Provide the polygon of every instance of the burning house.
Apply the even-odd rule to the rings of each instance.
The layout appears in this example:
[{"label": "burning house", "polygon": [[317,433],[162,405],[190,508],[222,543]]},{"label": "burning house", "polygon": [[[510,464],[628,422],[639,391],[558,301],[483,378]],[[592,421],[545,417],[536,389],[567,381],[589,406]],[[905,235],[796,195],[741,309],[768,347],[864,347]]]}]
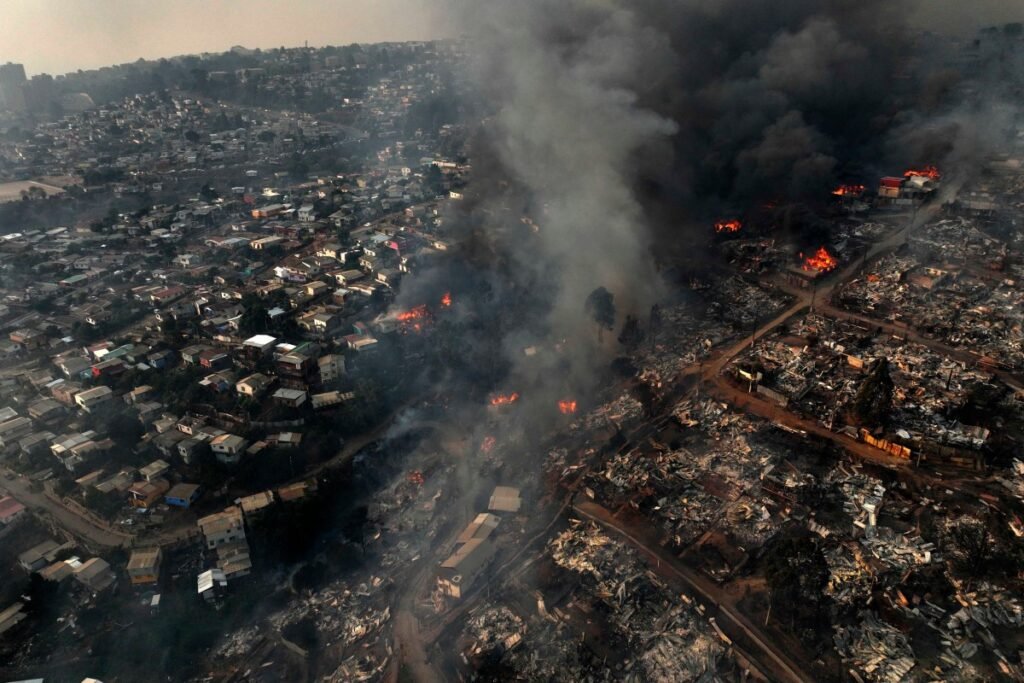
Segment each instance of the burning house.
[{"label": "burning house", "polygon": [[784,274],[785,278],[789,283],[802,288],[811,287],[820,278],[836,269],[839,264],[838,260],[826,247],[822,246],[812,252],[808,253],[800,252],[797,256],[799,260],[798,263],[787,267]]},{"label": "burning house", "polygon": [[742,227],[741,221],[734,219],[729,219],[727,220],[720,220],[715,223],[714,228],[716,233],[721,234],[729,234],[739,232]]},{"label": "burning house", "polygon": [[919,204],[927,199],[936,191],[941,175],[935,167],[930,166],[919,170],[911,169],[907,170],[902,177],[886,176],[879,181],[878,194],[878,200],[880,204],[903,206]]}]

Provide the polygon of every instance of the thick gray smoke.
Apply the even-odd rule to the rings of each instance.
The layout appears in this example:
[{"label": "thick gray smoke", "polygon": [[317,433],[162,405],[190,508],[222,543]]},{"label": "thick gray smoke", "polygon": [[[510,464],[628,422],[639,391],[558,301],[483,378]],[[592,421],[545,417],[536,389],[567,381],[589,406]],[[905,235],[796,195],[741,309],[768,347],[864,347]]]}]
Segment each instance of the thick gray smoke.
[{"label": "thick gray smoke", "polygon": [[523,0],[515,2],[484,2],[465,8],[466,31],[475,45],[480,86],[494,112],[485,132],[497,163],[510,180],[524,187],[538,215],[539,239],[512,248],[522,266],[557,270],[551,319],[554,330],[579,330],[582,302],[591,288],[605,286],[614,293],[621,311],[642,312],[659,292],[651,251],[699,249],[714,218],[742,214],[760,201],[819,203],[839,181],[871,182],[913,164],[955,165],[972,155],[979,157],[999,146],[1009,111],[985,95],[965,107],[946,106],[956,87],[941,87],[925,98],[921,93],[943,80],[950,52],[921,55],[914,28],[905,25],[908,7],[881,0]]},{"label": "thick gray smoke", "polygon": [[[505,247],[516,267],[548,276],[551,307],[546,317],[552,337],[586,345],[591,324],[583,307],[587,294],[600,285],[613,292],[621,321],[624,313],[644,314],[662,291],[653,255],[664,248],[699,247],[714,217],[736,212],[758,199],[796,199],[827,192],[846,163],[854,161],[867,142],[879,141],[893,114],[892,78],[905,43],[890,2],[719,0],[712,2],[653,0],[527,0],[520,2],[489,2],[465,8],[464,17],[475,49],[477,81],[493,114],[484,127],[488,150],[507,179],[523,188],[537,224],[535,237]],[[495,203],[488,215],[500,215],[505,196],[484,198]],[[474,182],[486,183],[477,168]]]},{"label": "thick gray smoke", "polygon": [[582,327],[583,302],[591,290],[604,285],[615,292],[621,302],[651,302],[658,289],[657,279],[649,276],[651,234],[642,228],[646,220],[634,190],[637,156],[669,145],[677,125],[638,102],[637,77],[654,77],[653,71],[672,59],[663,36],[638,22],[632,13],[613,7],[593,8],[575,3],[539,3],[504,3],[482,9],[479,46],[486,46],[481,74],[497,107],[490,125],[499,157],[514,180],[526,186],[536,207],[537,238],[530,247],[539,251],[536,258],[526,254],[520,262],[558,268],[560,277],[551,313],[552,331],[557,339]]},{"label": "thick gray smoke", "polygon": [[[469,408],[486,405],[479,392],[491,389],[520,392],[518,407],[540,434],[546,419],[558,419],[556,400],[569,395],[585,402],[617,347],[615,334],[628,312],[645,322],[648,309],[668,291],[658,271],[665,252],[699,254],[708,242],[716,218],[739,216],[764,203],[805,204],[800,213],[812,215],[838,181],[871,183],[916,164],[955,165],[968,158],[980,159],[1000,141],[1008,111],[984,95],[959,108],[948,103],[966,88],[948,53],[924,54],[913,28],[904,25],[907,7],[882,0],[488,0],[463,4],[458,10],[473,51],[473,74],[487,114],[471,153],[474,169],[462,221],[469,235],[458,263],[421,277],[455,291],[459,347],[443,363],[466,397],[462,423],[487,424]],[[617,317],[614,330],[602,336],[584,301],[599,286],[613,292]],[[473,488],[473,473],[467,471],[463,486]]]}]

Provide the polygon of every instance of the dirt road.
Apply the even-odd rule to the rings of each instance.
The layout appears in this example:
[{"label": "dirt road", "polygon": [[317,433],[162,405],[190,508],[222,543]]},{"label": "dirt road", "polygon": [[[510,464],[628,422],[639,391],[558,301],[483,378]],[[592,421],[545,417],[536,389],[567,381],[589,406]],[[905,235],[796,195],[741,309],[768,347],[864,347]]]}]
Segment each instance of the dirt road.
[{"label": "dirt road", "polygon": [[131,544],[132,535],[107,527],[102,527],[91,520],[72,511],[41,493],[32,492],[29,480],[4,468],[0,470],[6,477],[0,484],[15,499],[37,514],[50,518],[63,529],[87,543],[102,547],[119,547]]},{"label": "dirt road", "polygon": [[649,528],[641,529],[632,527],[592,501],[577,501],[572,508],[576,513],[611,530],[624,539],[650,561],[654,561],[656,571],[682,582],[705,606],[723,630],[736,640],[741,634],[745,642],[755,646],[747,653],[752,656],[761,668],[775,680],[808,683],[814,680],[806,673],[752,623],[733,606],[731,597],[718,586],[683,564],[649,538]]},{"label": "dirt road", "polygon": [[[419,683],[441,683],[444,679],[443,675],[430,663],[419,630],[419,622],[410,609],[400,608],[394,614],[393,633],[399,666],[407,667],[413,679]],[[395,679],[398,679],[396,670]]]},{"label": "dirt road", "polygon": [[[836,287],[856,274],[860,268],[861,261],[857,260],[847,265],[844,269],[826,276],[815,289],[793,291],[789,292],[798,298],[792,305],[766,323],[760,326],[752,336],[745,337],[715,356],[712,360],[704,364],[703,377],[706,380],[718,375],[725,366],[752,344],[755,339],[761,338],[814,304],[816,309],[818,302],[827,302]],[[908,225],[896,231],[872,247],[862,259],[866,261],[872,259],[897,247],[904,242],[910,230],[928,220],[939,210],[935,208],[922,213],[921,218],[916,214]]]}]

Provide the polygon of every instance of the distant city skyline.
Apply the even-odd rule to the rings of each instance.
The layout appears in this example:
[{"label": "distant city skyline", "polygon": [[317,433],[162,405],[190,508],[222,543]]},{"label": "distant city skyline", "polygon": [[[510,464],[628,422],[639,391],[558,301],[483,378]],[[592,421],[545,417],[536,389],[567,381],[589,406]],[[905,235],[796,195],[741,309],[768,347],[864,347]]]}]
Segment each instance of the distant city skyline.
[{"label": "distant city skyline", "polygon": [[302,46],[307,40],[310,46],[432,39],[454,34],[438,11],[443,3],[429,0],[345,0],[334,3],[314,0],[179,0],[172,3],[155,3],[148,0],[4,0],[0,5],[0,26],[5,27],[0,45],[0,63],[13,62],[23,64],[29,76],[41,73],[59,74],[136,61],[196,53],[225,51],[236,45],[261,49]]}]

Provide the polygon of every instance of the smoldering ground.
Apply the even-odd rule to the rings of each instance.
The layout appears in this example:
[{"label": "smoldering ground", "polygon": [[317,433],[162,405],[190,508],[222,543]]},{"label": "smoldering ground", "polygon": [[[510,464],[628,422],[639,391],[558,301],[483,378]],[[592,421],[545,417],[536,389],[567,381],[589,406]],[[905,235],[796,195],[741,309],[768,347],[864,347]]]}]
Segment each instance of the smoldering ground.
[{"label": "smoldering ground", "polygon": [[[617,351],[616,336],[628,313],[645,323],[651,306],[670,291],[657,267],[665,253],[706,254],[711,221],[771,202],[822,226],[816,212],[838,182],[863,182],[923,163],[975,170],[979,160],[1002,143],[1013,112],[1003,103],[1014,94],[991,87],[991,66],[1017,74],[1020,69],[997,57],[975,63],[972,71],[956,68],[948,42],[926,51],[904,8],[879,0],[717,0],[713,2],[654,0],[528,0],[524,2],[453,3],[451,15],[459,17],[472,52],[467,76],[482,101],[485,116],[472,145],[473,177],[464,202],[454,208],[450,223],[463,244],[457,254],[420,273],[402,290],[401,307],[450,289],[457,303],[427,339],[467,425],[484,423],[488,391],[517,391],[521,399],[518,408],[540,427],[560,419],[553,407],[561,397],[589,397],[603,384],[608,363]],[[604,332],[584,302],[600,286],[614,295],[615,328]]]}]

